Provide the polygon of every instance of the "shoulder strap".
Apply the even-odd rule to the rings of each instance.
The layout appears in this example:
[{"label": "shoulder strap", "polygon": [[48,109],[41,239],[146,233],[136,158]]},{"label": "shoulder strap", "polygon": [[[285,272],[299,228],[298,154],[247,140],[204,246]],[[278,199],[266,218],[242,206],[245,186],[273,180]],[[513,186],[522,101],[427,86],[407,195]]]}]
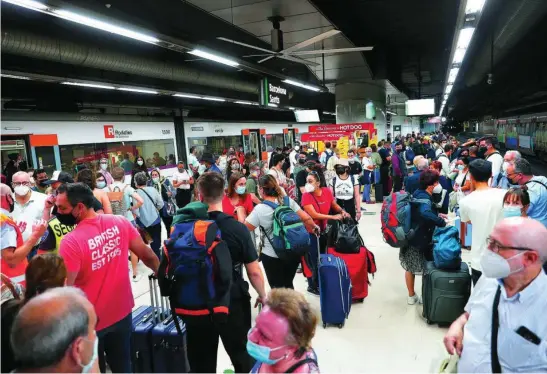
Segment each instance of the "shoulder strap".
[{"label": "shoulder strap", "polygon": [[270,201],[265,200],[264,199],[261,203],[275,210],[278,206],[278,204],[276,204]]},{"label": "shoulder strap", "polygon": [[283,198],[283,205],[289,207],[290,207],[290,202],[289,197],[285,195]]},{"label": "shoulder strap", "polygon": [[316,365],[318,365],[317,361],[314,359],[310,358],[306,358],[304,359],[299,361],[290,367],[284,372],[288,373],[292,373],[297,369],[302,366],[309,363],[313,363]]},{"label": "shoulder strap", "polygon": [[485,160],[487,160],[492,156],[496,154],[500,155],[501,156],[500,152],[496,151],[491,154],[487,156]]},{"label": "shoulder strap", "polygon": [[543,183],[539,181],[533,180],[531,180],[525,183],[526,184],[533,183],[537,183],[541,185],[547,189],[547,185],[546,185]]},{"label": "shoulder strap", "polygon": [[[333,197],[336,198],[336,187],[337,179],[336,175],[333,179]],[[317,201],[313,195],[313,192],[312,195],[316,201],[319,207],[319,205]]]},{"label": "shoulder strap", "polygon": [[498,286],[494,299],[493,306],[492,322],[491,343],[491,361],[492,373],[501,373],[501,366],[499,361],[498,352],[498,340],[499,318],[499,314],[498,309],[500,300],[501,290],[501,286]]}]

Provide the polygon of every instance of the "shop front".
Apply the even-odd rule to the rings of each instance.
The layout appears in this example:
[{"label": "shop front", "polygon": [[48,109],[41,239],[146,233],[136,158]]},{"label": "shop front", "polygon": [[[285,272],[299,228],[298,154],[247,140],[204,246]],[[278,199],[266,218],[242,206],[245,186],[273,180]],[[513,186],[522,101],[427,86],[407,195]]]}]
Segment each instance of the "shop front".
[{"label": "shop front", "polygon": [[100,159],[104,157],[109,160],[110,168],[121,165],[129,174],[137,156],[142,156],[149,168],[159,167],[164,175],[170,175],[176,163],[177,157],[174,125],[172,121],[166,122],[150,121],[145,117],[129,116],[109,117],[62,114],[58,115],[41,115],[40,118],[49,117],[37,121],[38,116],[21,113],[20,115],[14,114],[3,115],[2,126],[2,166],[8,161],[7,154],[15,152],[20,154],[22,159],[27,160],[29,168],[44,168],[50,175],[55,170],[62,170],[74,174],[76,167],[83,164],[95,169]]}]

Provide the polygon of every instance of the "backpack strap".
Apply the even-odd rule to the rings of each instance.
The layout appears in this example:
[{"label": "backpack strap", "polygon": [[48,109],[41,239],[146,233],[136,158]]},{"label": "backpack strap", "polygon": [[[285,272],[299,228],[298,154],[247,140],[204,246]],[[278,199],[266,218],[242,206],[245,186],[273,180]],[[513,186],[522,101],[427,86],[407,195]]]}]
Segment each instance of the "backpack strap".
[{"label": "backpack strap", "polygon": [[268,206],[274,210],[279,206],[279,205],[267,200],[263,200],[261,203],[267,206]]},{"label": "backpack strap", "polygon": [[533,180],[531,180],[527,182],[526,181],[525,185],[531,183],[537,183],[541,185],[547,189],[547,185],[546,185],[543,183],[539,181]]},{"label": "backpack strap", "polygon": [[[333,197],[336,198],[336,185],[337,179],[336,175],[333,179]],[[314,196],[314,198],[316,201],[317,203],[317,201]],[[319,208],[319,203],[318,206]],[[313,197],[313,194],[312,195]]]},{"label": "backpack strap", "polygon": [[283,205],[286,206],[290,207],[290,201],[288,196],[286,194],[283,198]]},{"label": "backpack strap", "polygon": [[302,366],[309,363],[314,363],[317,367],[318,365],[318,364],[316,360],[312,358],[306,358],[304,359],[299,361],[290,367],[284,372],[288,373],[292,373],[297,369]]}]

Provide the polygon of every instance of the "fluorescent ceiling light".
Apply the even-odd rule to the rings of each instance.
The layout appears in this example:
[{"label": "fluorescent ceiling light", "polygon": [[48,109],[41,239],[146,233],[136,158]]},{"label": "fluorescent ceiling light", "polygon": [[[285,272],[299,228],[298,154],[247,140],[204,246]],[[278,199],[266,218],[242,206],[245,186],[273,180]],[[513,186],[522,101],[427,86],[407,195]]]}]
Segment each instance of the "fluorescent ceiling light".
[{"label": "fluorescent ceiling light", "polygon": [[13,75],[7,74],[1,74],[1,77],[4,78],[8,78],[24,80],[30,80],[31,78],[24,76]]},{"label": "fluorescent ceiling light", "polygon": [[397,113],[390,110],[387,110],[386,113],[391,115],[395,115],[396,117]]},{"label": "fluorescent ceiling light", "polygon": [[144,34],[121,27],[102,21],[88,17],[64,10],[53,10],[53,14],[61,18],[71,21],[115,34],[123,36],[141,41],[153,44],[160,42],[160,40],[152,36]]},{"label": "fluorescent ceiling light", "polygon": [[225,102],[226,100],[222,98],[206,97],[202,97],[202,99],[212,101]]},{"label": "fluorescent ceiling light", "polygon": [[447,100],[449,95],[447,94],[444,95],[444,100]]},{"label": "fluorescent ceiling light", "polygon": [[283,81],[283,82],[303,88],[314,91],[319,92],[317,91],[321,91],[321,88],[309,85],[304,84],[299,82],[288,79],[287,79]]},{"label": "fluorescent ceiling light", "polygon": [[446,87],[445,92],[446,94],[450,94],[450,93],[452,90],[453,86],[452,84],[448,84]]},{"label": "fluorescent ceiling light", "polygon": [[254,103],[247,101],[235,101],[236,104],[251,105],[255,104]]},{"label": "fluorescent ceiling light", "polygon": [[113,86],[103,85],[86,83],[72,82],[71,82],[65,81],[67,82],[63,82],[60,84],[67,85],[78,86],[85,87],[96,88],[105,89],[109,89],[113,90],[116,88]]},{"label": "fluorescent ceiling light", "polygon": [[469,45],[473,35],[475,28],[463,28],[465,29],[461,29],[459,35],[456,48],[463,49],[467,49]]},{"label": "fluorescent ceiling light", "polygon": [[201,99],[201,96],[185,94],[174,94],[173,96],[177,97],[188,98],[197,99]]},{"label": "fluorescent ceiling light", "polygon": [[294,107],[288,107],[289,110],[296,110],[296,108]]},{"label": "fluorescent ceiling light", "polygon": [[458,74],[459,70],[459,68],[452,68],[449,73],[448,81],[449,85],[450,83],[454,83]]},{"label": "fluorescent ceiling light", "polygon": [[485,0],[467,0],[467,2],[465,12],[467,14],[477,13],[481,12],[483,7],[485,3]]},{"label": "fluorescent ceiling light", "polygon": [[195,49],[189,52],[187,52],[193,55],[207,59],[220,63],[234,67],[238,66],[239,64],[238,62],[219,56],[199,49]]},{"label": "fluorescent ceiling light", "polygon": [[273,107],[278,107],[278,105],[273,103],[268,103],[268,106]]},{"label": "fluorescent ceiling light", "polygon": [[151,94],[158,94],[158,91],[156,91],[144,89],[129,88],[121,87],[123,88],[118,88],[118,90],[123,91],[140,93]]},{"label": "fluorescent ceiling light", "polygon": [[467,49],[463,48],[457,48],[455,51],[453,59],[453,64],[460,64],[463,60],[465,56]]},{"label": "fluorescent ceiling light", "polygon": [[42,3],[36,1],[30,0],[1,0],[8,3],[9,3],[29,9],[36,10],[45,10],[49,7],[48,6]]}]

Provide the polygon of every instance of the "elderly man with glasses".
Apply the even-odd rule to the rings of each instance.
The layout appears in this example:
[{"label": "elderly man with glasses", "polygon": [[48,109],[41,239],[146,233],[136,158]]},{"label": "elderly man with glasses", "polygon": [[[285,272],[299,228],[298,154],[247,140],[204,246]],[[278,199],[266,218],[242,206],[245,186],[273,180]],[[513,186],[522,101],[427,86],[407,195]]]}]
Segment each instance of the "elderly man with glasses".
[{"label": "elderly man with glasses", "polygon": [[542,270],[542,266],[547,260],[547,229],[537,220],[520,217],[512,217],[500,221],[494,228],[487,240],[487,247],[481,258],[482,274],[465,309],[465,313],[452,324],[444,339],[444,343],[448,352],[459,355],[458,372],[538,372],[547,370],[547,276]]}]

